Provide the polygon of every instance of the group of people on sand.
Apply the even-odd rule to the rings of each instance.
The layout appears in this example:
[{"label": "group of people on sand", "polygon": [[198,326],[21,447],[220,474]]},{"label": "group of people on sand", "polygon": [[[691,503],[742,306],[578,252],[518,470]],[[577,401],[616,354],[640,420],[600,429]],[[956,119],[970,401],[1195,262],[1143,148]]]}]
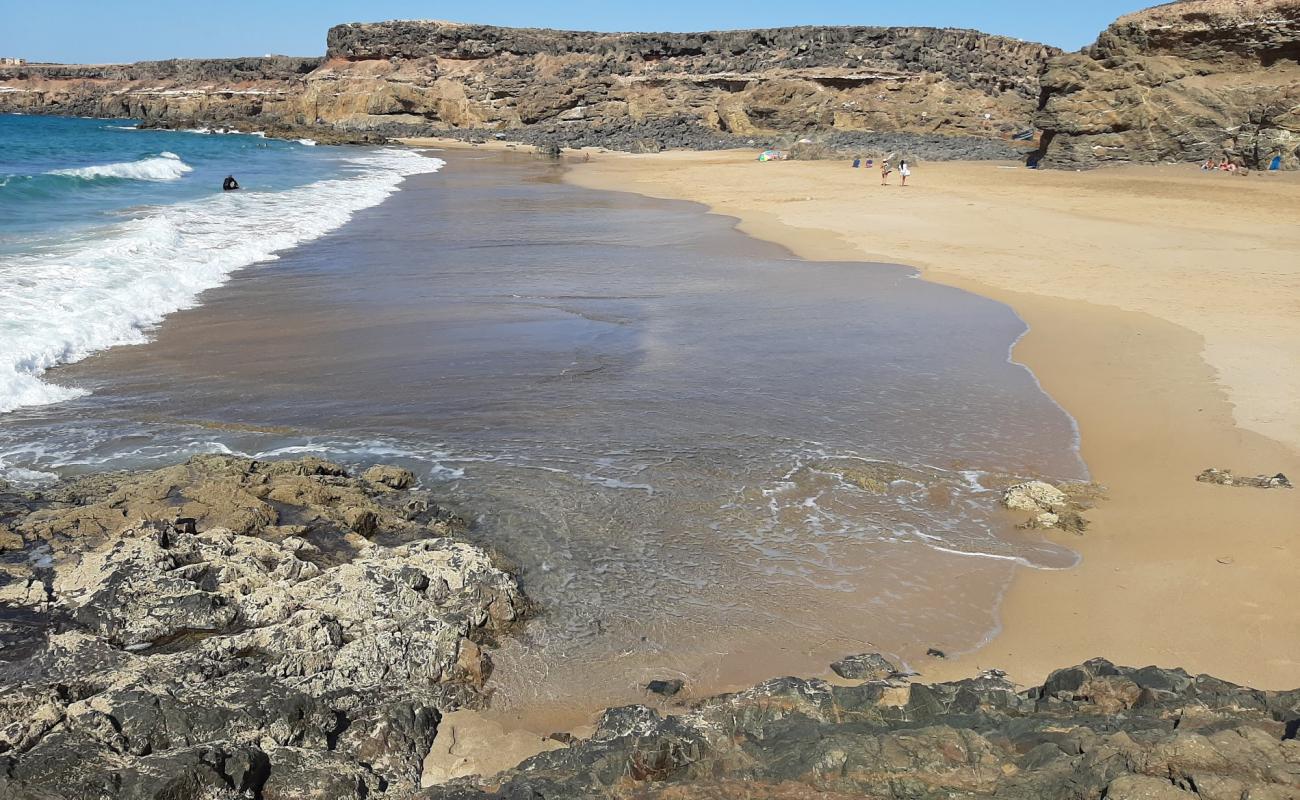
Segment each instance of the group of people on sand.
[{"label": "group of people on sand", "polygon": [[[881,164],[881,185],[889,185],[890,176],[894,170],[889,159],[884,159]],[[899,160],[898,171],[901,178],[901,186],[907,186],[907,181],[911,174],[910,166],[906,160]]]},{"label": "group of people on sand", "polygon": [[1212,158],[1206,160],[1201,166],[1201,171],[1219,171],[1231,173],[1246,172],[1246,168],[1240,166],[1236,163],[1227,158],[1225,158],[1220,162]]},{"label": "group of people on sand", "polygon": [[[881,185],[888,185],[890,176],[895,171],[890,160],[886,158],[881,160]],[[911,173],[910,164],[905,160],[899,160],[898,171],[901,177],[901,185],[906,186]],[[864,165],[863,157],[854,157],[852,164],[853,168],[865,167],[870,169],[874,164],[874,159],[867,158]]]}]

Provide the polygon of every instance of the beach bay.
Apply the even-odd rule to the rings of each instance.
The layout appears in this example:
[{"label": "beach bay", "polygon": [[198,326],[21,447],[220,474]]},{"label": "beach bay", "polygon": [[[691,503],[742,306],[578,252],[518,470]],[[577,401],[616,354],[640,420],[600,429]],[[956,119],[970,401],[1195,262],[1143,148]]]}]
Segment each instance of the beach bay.
[{"label": "beach bay", "polygon": [[1002,633],[984,649],[966,658],[927,666],[927,674],[968,674],[973,666],[1006,669],[1024,684],[1041,679],[1057,662],[1100,654],[1129,663],[1173,663],[1259,686],[1286,687],[1300,678],[1292,643],[1300,632],[1300,607],[1286,599],[1297,564],[1293,545],[1300,505],[1295,492],[1266,492],[1199,484],[1194,476],[1212,466],[1249,474],[1300,473],[1299,438],[1300,261],[1300,186],[1292,175],[1202,173],[1193,166],[1115,168],[1088,173],[1035,172],[1010,164],[939,163],[918,165],[909,187],[879,187],[879,174],[836,161],[756,164],[751,153],[720,154],[594,155],[570,174],[583,185],[694,200],[737,220],[740,229],[811,259],[861,258],[919,266],[924,277],[1003,301],[1016,310],[1031,328],[1013,354],[1079,422],[1083,456],[1107,495],[1085,536],[1063,538],[1084,555],[1082,566],[1062,573],[1020,572],[1002,604]]}]

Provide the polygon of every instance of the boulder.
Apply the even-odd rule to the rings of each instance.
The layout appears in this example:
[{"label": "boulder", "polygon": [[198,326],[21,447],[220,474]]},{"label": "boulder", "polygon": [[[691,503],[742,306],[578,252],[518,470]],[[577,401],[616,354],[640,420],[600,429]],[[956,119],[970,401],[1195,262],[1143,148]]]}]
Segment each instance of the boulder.
[{"label": "boulder", "polygon": [[1001,500],[1003,506],[1010,510],[1034,512],[1051,512],[1066,505],[1068,501],[1066,494],[1056,487],[1041,481],[1030,481],[1014,485],[1004,490]]},{"label": "boulder", "polygon": [[373,485],[384,486],[392,489],[399,490],[410,488],[415,482],[415,475],[410,471],[403,468],[386,465],[375,465],[366,470],[362,475],[363,479]]},{"label": "boulder", "polygon": [[843,678],[853,680],[884,680],[896,674],[898,670],[895,665],[879,653],[869,653],[850,656],[833,663],[831,668],[833,672]]},{"label": "boulder", "polygon": [[667,679],[665,680],[652,680],[646,686],[646,690],[651,693],[666,697],[672,697],[677,695],[685,686],[685,682],[680,679]]},{"label": "boulder", "polygon": [[23,537],[3,524],[0,524],[0,553],[7,551],[23,549],[24,545]]}]

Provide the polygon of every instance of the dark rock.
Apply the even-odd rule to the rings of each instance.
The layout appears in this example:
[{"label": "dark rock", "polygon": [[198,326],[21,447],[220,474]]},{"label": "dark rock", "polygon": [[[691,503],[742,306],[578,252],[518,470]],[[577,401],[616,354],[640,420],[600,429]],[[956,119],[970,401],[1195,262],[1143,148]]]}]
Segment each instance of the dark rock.
[{"label": "dark rock", "polygon": [[831,669],[842,678],[853,680],[883,680],[897,674],[897,667],[883,656],[877,653],[869,653],[845,657],[841,660],[831,664]]},{"label": "dark rock", "polygon": [[934,648],[928,648],[926,654],[928,656],[942,659],[947,657],[944,651]]},{"label": "dark rock", "polygon": [[[1287,719],[1300,717],[1300,692],[1259,692],[1176,670],[1132,669],[1097,660],[1054,673],[1048,683],[1022,693],[996,673],[956,683],[910,686],[905,705],[893,705],[884,683],[832,687],[820,681],[784,678],[738,693],[705,699],[681,714],[662,716],[640,705],[606,711],[590,738],[538,756],[489,780],[423,790],[424,800],[488,798],[825,798],[908,800],[990,797],[1030,800],[1049,798],[1193,798],[1290,797],[1300,790]],[[1105,706],[1124,685],[1148,694],[1148,701],[1112,711]]]},{"label": "dark rock", "polygon": [[645,686],[648,692],[666,697],[672,697],[676,695],[683,689],[685,684],[683,680],[679,679],[667,679],[665,680],[652,680]]}]

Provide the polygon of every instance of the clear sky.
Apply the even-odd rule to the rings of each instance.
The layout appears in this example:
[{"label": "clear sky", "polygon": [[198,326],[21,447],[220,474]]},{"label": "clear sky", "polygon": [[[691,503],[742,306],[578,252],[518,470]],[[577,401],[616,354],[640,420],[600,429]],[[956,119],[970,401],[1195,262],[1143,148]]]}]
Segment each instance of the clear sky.
[{"label": "clear sky", "polygon": [[970,28],[1076,49],[1094,40],[1096,34],[1121,14],[1152,4],[1156,0],[925,0],[682,0],[551,2],[535,0],[475,0],[457,3],[411,0],[0,0],[0,56],[20,56],[32,61],[99,63],[182,57],[219,57],[268,54],[317,55],[324,53],[326,29],[337,23],[391,19],[441,19],[518,26],[597,30],[679,31],[817,24],[914,25]]}]

